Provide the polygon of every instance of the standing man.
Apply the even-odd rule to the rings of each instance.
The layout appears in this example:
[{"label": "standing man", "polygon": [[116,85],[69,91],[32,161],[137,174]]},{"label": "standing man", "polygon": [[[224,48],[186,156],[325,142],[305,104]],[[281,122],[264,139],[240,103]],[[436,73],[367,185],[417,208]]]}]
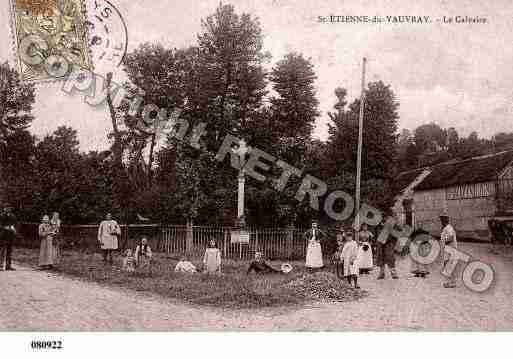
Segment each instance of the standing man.
[{"label": "standing man", "polygon": [[452,255],[444,249],[448,246],[455,248],[457,248],[457,242],[456,233],[454,229],[450,223],[450,219],[446,210],[440,215],[440,220],[442,227],[441,238],[441,242],[444,256],[443,261],[444,267],[454,268],[448,279],[448,281],[443,284],[444,288],[455,288],[456,284],[457,270],[456,271],[457,260],[452,259]]},{"label": "standing man", "polygon": [[398,279],[395,267],[395,247],[397,243],[397,239],[393,236],[389,236],[386,242],[382,244],[378,239],[376,242],[376,263],[380,270],[379,274],[377,279],[385,279],[385,265],[387,265],[390,271],[392,279]]},{"label": "standing man", "polygon": [[105,220],[101,222],[99,227],[98,234],[98,241],[100,242],[103,253],[104,262],[107,263],[107,259],[110,264],[113,264],[112,251],[118,249],[118,236],[121,235],[121,230],[117,222],[111,218],[113,217],[109,212],[106,216]]},{"label": "standing man", "polygon": [[11,207],[6,207],[3,212],[0,216],[0,241],[3,245],[5,249],[5,256],[6,270],[12,271],[16,270],[12,266],[12,253],[13,243],[16,236],[16,230],[15,226],[17,221]]}]

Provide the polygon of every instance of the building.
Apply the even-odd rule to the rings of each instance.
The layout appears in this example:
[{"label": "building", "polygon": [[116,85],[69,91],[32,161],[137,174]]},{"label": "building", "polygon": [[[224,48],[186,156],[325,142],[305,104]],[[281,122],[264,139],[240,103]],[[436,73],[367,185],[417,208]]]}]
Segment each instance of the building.
[{"label": "building", "polygon": [[396,198],[393,210],[401,221],[416,228],[422,228],[434,235],[439,235],[440,229],[439,216],[444,210],[448,211],[452,223],[460,237],[484,240],[490,240],[490,233],[488,221],[493,218],[513,218],[513,150],[477,157],[464,160],[456,160],[401,173],[396,181],[399,194]]}]

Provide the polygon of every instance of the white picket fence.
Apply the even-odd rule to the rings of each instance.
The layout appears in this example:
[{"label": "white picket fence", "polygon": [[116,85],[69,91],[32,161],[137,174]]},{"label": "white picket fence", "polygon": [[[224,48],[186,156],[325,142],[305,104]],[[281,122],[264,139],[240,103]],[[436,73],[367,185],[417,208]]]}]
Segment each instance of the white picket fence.
[{"label": "white picket fence", "polygon": [[237,230],[231,227],[197,226],[188,227],[186,226],[166,226],[162,228],[162,235],[159,246],[159,250],[168,253],[179,254],[188,253],[194,256],[200,256],[204,251],[211,239],[215,241],[217,246],[222,252],[224,258],[239,259],[249,259],[253,258],[255,251],[260,251],[268,258],[304,258],[307,244],[303,237],[305,230],[294,228],[248,228],[249,242],[245,243],[234,242],[232,236]]}]

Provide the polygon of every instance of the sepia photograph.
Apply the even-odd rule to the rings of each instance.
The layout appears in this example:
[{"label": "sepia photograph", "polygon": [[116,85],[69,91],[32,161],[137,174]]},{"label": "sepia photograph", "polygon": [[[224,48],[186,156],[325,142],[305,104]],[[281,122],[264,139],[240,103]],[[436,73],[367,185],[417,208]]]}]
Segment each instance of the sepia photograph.
[{"label": "sepia photograph", "polygon": [[[214,333],[247,333],[248,345],[255,346],[258,333],[290,333],[293,344],[295,333],[347,333],[380,335],[381,346],[395,333],[513,332],[513,4],[509,1],[357,0],[192,0],[2,0],[0,7],[0,344],[25,333],[21,345],[26,352],[55,353],[65,350],[71,333],[131,333],[128,340],[151,340],[135,333],[204,333],[206,352],[219,342]],[[333,343],[344,337],[328,337]]]}]

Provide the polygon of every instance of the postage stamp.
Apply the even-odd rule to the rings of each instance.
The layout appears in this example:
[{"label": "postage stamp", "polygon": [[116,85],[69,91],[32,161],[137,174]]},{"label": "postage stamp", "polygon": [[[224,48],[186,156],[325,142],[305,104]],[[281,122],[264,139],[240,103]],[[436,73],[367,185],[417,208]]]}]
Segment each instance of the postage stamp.
[{"label": "postage stamp", "polygon": [[93,70],[93,63],[88,41],[88,28],[86,24],[86,11],[84,0],[11,0],[12,20],[14,27],[16,59],[22,81],[36,81],[53,80],[65,77],[76,68]]}]

